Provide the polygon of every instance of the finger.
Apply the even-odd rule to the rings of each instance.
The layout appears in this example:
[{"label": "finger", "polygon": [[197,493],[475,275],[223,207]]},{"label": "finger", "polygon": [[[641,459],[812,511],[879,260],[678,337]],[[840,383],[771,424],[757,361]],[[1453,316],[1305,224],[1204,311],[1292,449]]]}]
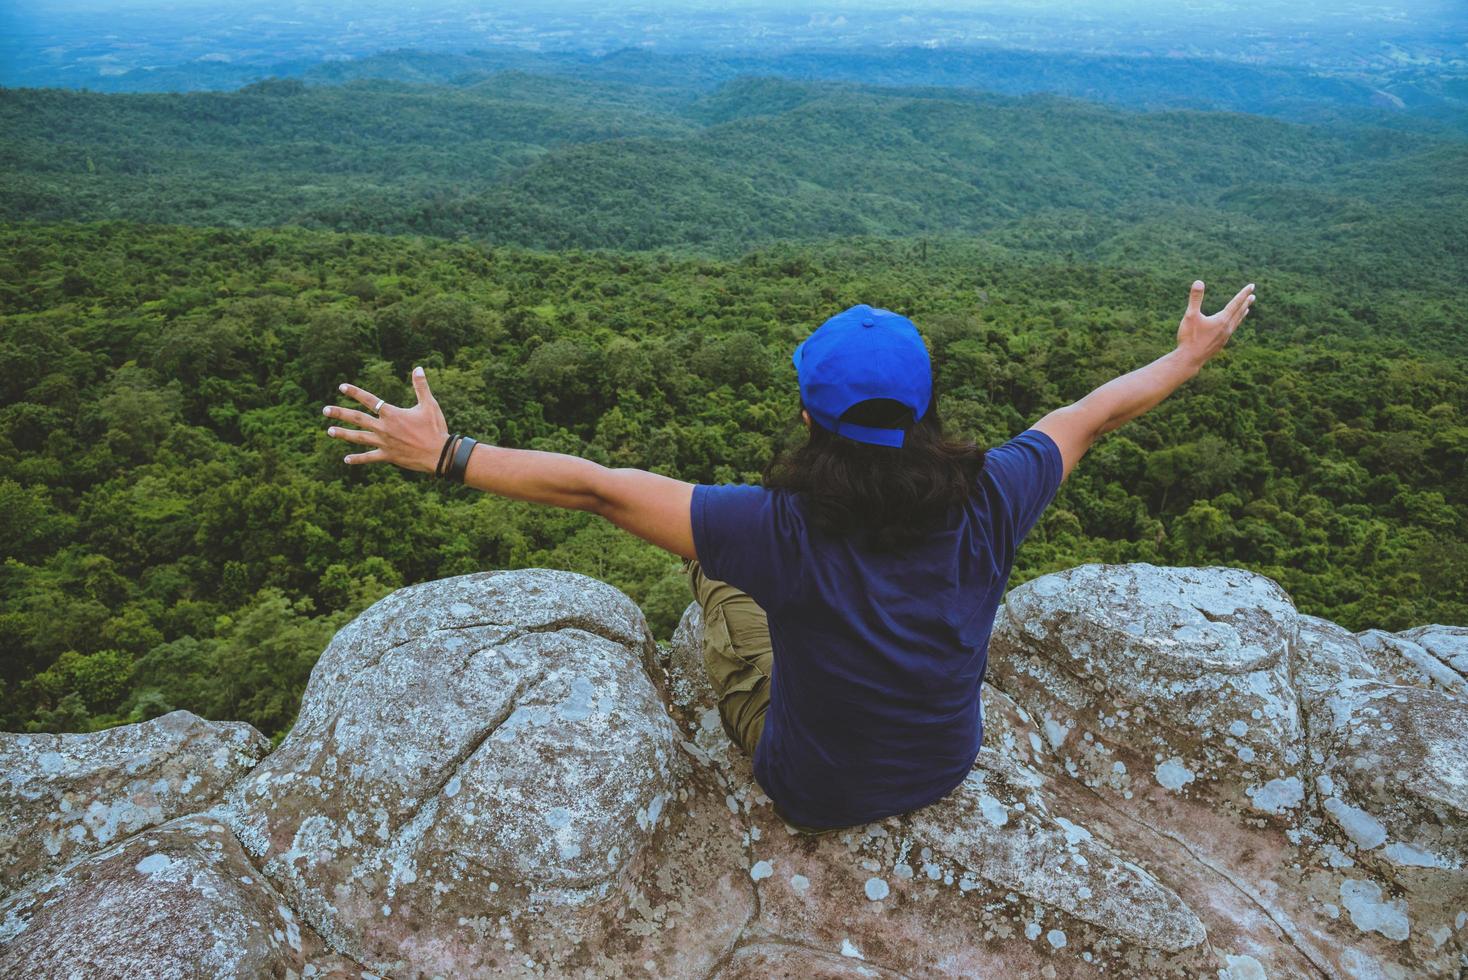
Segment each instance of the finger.
[{"label": "finger", "polygon": [[323,408],[324,415],[357,425],[369,429],[375,429],[379,421],[377,417],[360,411],[333,405],[328,405]]},{"label": "finger", "polygon": [[414,369],[412,380],[416,395],[418,404],[432,403],[433,399],[423,367],[419,366]]},{"label": "finger", "polygon": [[1232,313],[1228,320],[1230,327],[1236,327],[1239,322],[1247,315],[1248,311],[1252,308],[1255,298],[1252,292],[1246,298],[1233,309]]},{"label": "finger", "polygon": [[1245,301],[1253,294],[1254,284],[1250,283],[1241,289],[1229,302],[1226,306],[1224,311],[1230,320],[1239,313]]},{"label": "finger", "polygon": [[1202,280],[1195,280],[1191,287],[1187,311],[1187,315],[1201,315],[1201,304],[1204,293],[1204,284]]},{"label": "finger", "polygon": [[337,427],[329,427],[326,431],[329,436],[349,442],[365,444],[375,446],[380,445],[380,439],[377,433],[362,430]]},{"label": "finger", "polygon": [[380,462],[386,460],[386,455],[385,451],[379,448],[367,452],[347,455],[343,457],[344,462],[351,464]]},{"label": "finger", "polygon": [[355,399],[368,408],[374,408],[379,401],[378,397],[356,386],[344,383],[339,386],[339,390],[343,393]]}]

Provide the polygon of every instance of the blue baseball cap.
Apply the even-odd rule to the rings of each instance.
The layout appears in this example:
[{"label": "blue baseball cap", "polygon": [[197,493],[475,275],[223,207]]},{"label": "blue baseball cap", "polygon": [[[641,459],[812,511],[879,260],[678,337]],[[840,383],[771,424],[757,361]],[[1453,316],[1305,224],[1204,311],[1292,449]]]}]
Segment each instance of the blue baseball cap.
[{"label": "blue baseball cap", "polygon": [[909,319],[891,311],[859,303],[831,317],[796,348],[791,358],[797,372],[802,402],[814,421],[829,431],[863,443],[894,447],[903,446],[906,430],[870,427],[841,421],[839,417],[853,405],[869,399],[890,399],[912,408],[914,421],[925,416],[931,397],[931,366],[928,350],[915,325]]}]

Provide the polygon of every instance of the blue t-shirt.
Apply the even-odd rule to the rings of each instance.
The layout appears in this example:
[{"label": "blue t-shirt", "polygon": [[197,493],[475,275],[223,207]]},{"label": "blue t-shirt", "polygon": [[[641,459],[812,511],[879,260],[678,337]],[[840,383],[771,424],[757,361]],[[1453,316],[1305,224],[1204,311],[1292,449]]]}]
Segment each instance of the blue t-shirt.
[{"label": "blue t-shirt", "polygon": [[1062,479],[1062,459],[1053,439],[1032,428],[989,452],[976,490],[943,527],[901,554],[877,554],[848,539],[825,534],[807,523],[799,494],[751,485],[696,485],[690,517],[697,556],[706,575],[744,590],[767,612],[773,651],[770,702],[754,761],[755,778],[788,820],[813,827],[849,826],[924,806],[945,796],[969,773],[982,741],[979,687],[985,674],[989,636],[1018,546],[1052,499]]}]

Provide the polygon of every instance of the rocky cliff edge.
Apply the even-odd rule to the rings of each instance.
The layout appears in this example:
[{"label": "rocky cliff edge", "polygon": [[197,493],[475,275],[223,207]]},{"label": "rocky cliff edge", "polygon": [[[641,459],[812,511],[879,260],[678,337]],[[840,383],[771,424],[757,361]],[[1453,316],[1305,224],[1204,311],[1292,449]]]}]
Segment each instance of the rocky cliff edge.
[{"label": "rocky cliff edge", "polygon": [[655,644],[638,607],[616,589],[581,575],[542,569],[476,573],[400,589],[375,604],[333,638],[312,674],[294,730],[275,751],[249,725],[207,722],[185,712],[90,735],[0,735],[0,976],[585,977],[1209,976],[1222,978],[1459,976],[1468,964],[1468,629],[1449,626],[1356,633],[1300,612],[1272,580],[1238,569],[1085,564],[1012,589],[996,621],[984,691],[985,744],[968,779],[940,803],[817,840],[786,828],[723,733],[702,671],[700,609],[691,604],[670,645]]}]

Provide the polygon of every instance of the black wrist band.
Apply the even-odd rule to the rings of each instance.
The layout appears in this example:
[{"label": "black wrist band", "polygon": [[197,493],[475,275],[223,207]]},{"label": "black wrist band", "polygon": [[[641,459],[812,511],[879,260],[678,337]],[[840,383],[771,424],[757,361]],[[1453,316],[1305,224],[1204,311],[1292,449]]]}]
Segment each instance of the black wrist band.
[{"label": "black wrist band", "polygon": [[433,472],[434,478],[441,478],[445,460],[448,455],[449,447],[455,438],[455,434],[449,434],[446,438],[436,465]]},{"label": "black wrist band", "polygon": [[458,451],[458,447],[459,443],[464,442],[464,438],[457,433],[454,433],[454,442],[449,447],[449,454],[443,463],[443,479],[448,480],[449,471],[454,465],[454,453]]},{"label": "black wrist band", "polygon": [[441,459],[439,468],[436,472],[436,476],[441,479],[446,475],[447,469],[452,456],[453,448],[454,443],[461,437],[457,433],[448,435],[445,448],[441,453]]},{"label": "black wrist band", "polygon": [[463,435],[455,433],[453,437],[453,442],[450,447],[445,463],[443,475],[445,479],[449,479],[455,454],[464,437]]},{"label": "black wrist band", "polygon": [[451,481],[463,483],[469,457],[478,441],[465,435],[455,449],[449,471],[448,477]]}]

